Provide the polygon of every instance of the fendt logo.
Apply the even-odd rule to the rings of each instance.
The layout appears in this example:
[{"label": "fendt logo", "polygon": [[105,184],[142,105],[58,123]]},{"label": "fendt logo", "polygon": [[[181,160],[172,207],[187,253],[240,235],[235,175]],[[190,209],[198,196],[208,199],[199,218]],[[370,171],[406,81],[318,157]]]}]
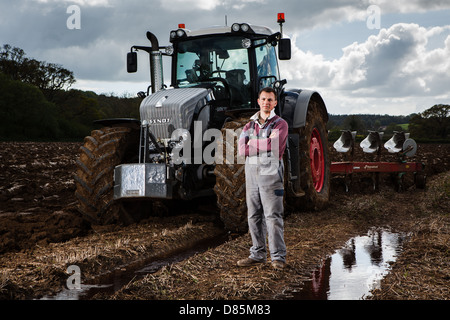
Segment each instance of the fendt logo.
[{"label": "fendt logo", "polygon": [[170,122],[172,120],[169,118],[164,118],[160,119],[150,119],[148,120],[148,124],[165,124]]}]

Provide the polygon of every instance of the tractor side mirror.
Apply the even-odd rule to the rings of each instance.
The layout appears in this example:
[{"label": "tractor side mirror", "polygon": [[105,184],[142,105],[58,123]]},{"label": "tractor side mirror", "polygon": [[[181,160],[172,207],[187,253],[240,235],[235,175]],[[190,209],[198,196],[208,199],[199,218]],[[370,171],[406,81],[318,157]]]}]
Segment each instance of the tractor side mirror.
[{"label": "tractor side mirror", "polygon": [[129,73],[133,73],[137,71],[137,52],[130,52],[128,53],[127,54],[127,72]]},{"label": "tractor side mirror", "polygon": [[291,58],[291,44],[290,39],[286,38],[283,38],[279,40],[278,47],[278,55],[280,60],[290,60]]}]

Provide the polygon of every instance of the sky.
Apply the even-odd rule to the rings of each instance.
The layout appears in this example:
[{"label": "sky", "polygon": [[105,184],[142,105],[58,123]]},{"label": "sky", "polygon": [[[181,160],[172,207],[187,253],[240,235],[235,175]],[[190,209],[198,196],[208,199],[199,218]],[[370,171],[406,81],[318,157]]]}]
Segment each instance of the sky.
[{"label": "sky", "polygon": [[[278,32],[277,12],[285,12],[286,20],[282,34],[292,40],[292,60],[279,62],[281,77],[288,81],[286,88],[315,89],[321,94],[330,114],[377,114],[406,115],[422,112],[436,104],[450,104],[450,0],[279,0],[128,0],[1,0],[0,5],[0,45],[6,44],[23,49],[29,58],[60,64],[73,72],[77,81],[72,88],[122,96],[134,96],[137,91],[146,91],[150,81],[147,53],[139,52],[139,71],[133,74],[126,73],[126,55],[132,45],[149,45],[145,32],[150,31],[158,37],[161,46],[169,45],[169,32],[183,22],[188,29],[194,30],[215,25],[230,25],[235,22],[267,26]],[[165,56],[164,78],[166,85],[170,85],[170,64]]]}]

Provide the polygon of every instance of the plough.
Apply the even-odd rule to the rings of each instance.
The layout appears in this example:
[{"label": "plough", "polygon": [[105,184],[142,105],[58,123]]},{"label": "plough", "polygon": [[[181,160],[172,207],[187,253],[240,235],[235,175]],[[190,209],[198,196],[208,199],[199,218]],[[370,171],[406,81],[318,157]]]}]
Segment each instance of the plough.
[{"label": "plough", "polygon": [[344,181],[347,192],[352,180],[352,173],[372,173],[373,186],[374,190],[379,190],[379,173],[391,173],[396,179],[396,186],[399,191],[404,189],[403,180],[404,175],[408,172],[414,173],[414,182],[417,188],[425,188],[426,180],[426,176],[424,172],[424,164],[419,162],[407,162],[405,158],[414,156],[417,150],[417,145],[415,141],[409,137],[409,133],[399,132],[394,132],[394,136],[383,145],[390,153],[398,155],[398,162],[381,162],[381,149],[383,132],[370,131],[367,137],[361,141],[360,146],[364,153],[373,154],[375,158],[375,162],[361,162],[353,161],[356,131],[342,130],[341,136],[333,145],[336,151],[342,153],[346,153],[348,161],[340,162],[332,162],[330,168],[331,174],[342,174],[346,176]]}]

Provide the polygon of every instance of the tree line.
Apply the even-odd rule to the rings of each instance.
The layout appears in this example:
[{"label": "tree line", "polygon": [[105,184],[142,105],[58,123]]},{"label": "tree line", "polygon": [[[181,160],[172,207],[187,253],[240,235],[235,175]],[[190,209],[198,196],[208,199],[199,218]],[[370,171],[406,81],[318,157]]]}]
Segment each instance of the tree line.
[{"label": "tree line", "polygon": [[103,94],[99,95],[90,91],[83,91],[70,88],[76,81],[72,71],[66,69],[59,65],[28,58],[22,49],[5,44],[0,51],[0,140],[81,140],[95,128],[93,121],[98,119],[105,118],[125,117],[138,118],[140,98],[118,97]]},{"label": "tree line", "polygon": [[[70,89],[76,80],[72,71],[66,69],[60,65],[28,58],[23,50],[6,44],[0,50],[0,140],[81,140],[95,128],[94,120],[106,118],[139,118],[139,105],[142,98],[119,97],[80,90]],[[357,115],[330,115],[328,124],[329,140],[334,141],[339,138],[341,130],[349,130],[356,131],[361,138],[366,135],[369,130],[385,132],[385,138],[394,131],[401,131],[410,132],[412,138],[419,142],[433,141],[450,142],[450,105],[438,104],[421,113],[406,116],[374,115],[365,114]]]},{"label": "tree line", "polygon": [[0,71],[5,74],[8,75],[11,80],[17,80],[34,85],[40,89],[47,97],[51,99],[56,91],[72,85],[75,81],[73,72],[64,68],[60,65],[43,61],[39,61],[31,58],[27,58],[23,49],[10,46],[9,44],[5,44],[0,52]]}]

